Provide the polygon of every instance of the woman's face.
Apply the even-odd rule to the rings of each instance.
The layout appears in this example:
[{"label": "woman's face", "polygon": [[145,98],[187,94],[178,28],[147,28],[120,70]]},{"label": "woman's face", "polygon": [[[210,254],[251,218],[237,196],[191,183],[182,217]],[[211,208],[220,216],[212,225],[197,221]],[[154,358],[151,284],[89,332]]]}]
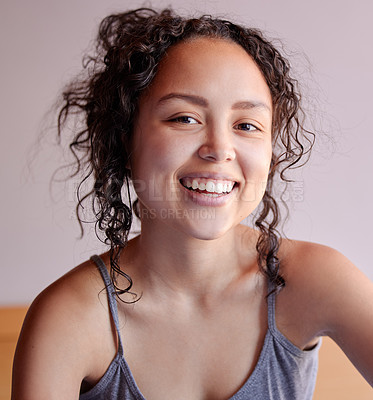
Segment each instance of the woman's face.
[{"label": "woman's face", "polygon": [[162,61],[155,79],[140,99],[137,118],[134,129],[131,163],[133,181],[139,198],[143,224],[165,224],[200,239],[211,239],[219,237],[238,224],[256,208],[262,198],[266,184],[272,151],[271,143],[272,101],[269,89],[259,69],[245,50],[235,43],[220,39],[198,38],[175,45],[170,49]]}]

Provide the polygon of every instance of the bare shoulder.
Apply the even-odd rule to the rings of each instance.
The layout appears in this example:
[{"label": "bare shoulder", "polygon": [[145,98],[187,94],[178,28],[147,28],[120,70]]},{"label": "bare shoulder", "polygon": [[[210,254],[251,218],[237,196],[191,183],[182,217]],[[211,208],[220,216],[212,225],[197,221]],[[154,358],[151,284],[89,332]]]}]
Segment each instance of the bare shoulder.
[{"label": "bare shoulder", "polygon": [[282,262],[282,266],[283,272],[290,281],[290,282],[305,278],[312,279],[310,283],[317,282],[321,284],[326,281],[328,277],[333,277],[337,279],[336,272],[352,273],[358,273],[358,269],[354,266],[352,262],[340,252],[330,247],[316,243],[286,239],[282,241],[280,249],[280,258]]},{"label": "bare shoulder", "polygon": [[[280,253],[281,267],[288,287],[295,292],[300,291],[310,300],[308,296],[316,297],[320,295],[320,300],[326,301],[328,299],[332,301],[335,295],[337,297],[341,295],[342,290],[345,296],[350,292],[354,292],[364,287],[370,288],[372,283],[349,259],[340,252],[330,247],[315,243],[300,241],[288,240],[284,240],[281,245]],[[324,299],[323,294],[328,297]]]},{"label": "bare shoulder", "polygon": [[283,324],[286,330],[286,324],[292,318],[302,322],[301,338],[309,340],[313,337],[322,336],[330,336],[342,349],[359,370],[372,385],[373,381],[373,358],[369,355],[373,354],[373,283],[346,257],[338,251],[329,247],[314,243],[284,240],[281,246],[280,255],[286,286],[279,296],[279,301],[283,316]]},{"label": "bare shoulder", "polygon": [[333,316],[336,316],[337,311],[336,307],[346,300],[355,303],[355,299],[360,295],[371,293],[373,284],[348,258],[338,251],[327,246],[309,242],[288,240],[284,240],[281,245],[280,254],[282,272],[286,282],[286,296],[294,297],[299,301],[302,306],[308,305],[308,309],[313,312],[314,308],[319,309],[317,313],[322,325],[322,318],[326,318],[328,323],[324,330],[332,329]]},{"label": "bare shoulder", "polygon": [[[92,261],[87,261],[72,270],[52,284],[39,294],[30,307],[24,322],[17,347],[14,363],[14,372],[13,399],[24,398],[30,399],[37,398],[45,398],[58,399],[57,388],[61,387],[64,398],[77,397],[83,379],[87,379],[93,382],[98,379],[107,366],[110,359],[106,360],[101,357],[104,348],[111,359],[115,351],[113,336],[106,295],[105,286],[98,270]],[[34,393],[34,397],[30,397],[30,393]],[[101,366],[97,360],[102,360]],[[100,346],[95,345],[100,342]]]}]

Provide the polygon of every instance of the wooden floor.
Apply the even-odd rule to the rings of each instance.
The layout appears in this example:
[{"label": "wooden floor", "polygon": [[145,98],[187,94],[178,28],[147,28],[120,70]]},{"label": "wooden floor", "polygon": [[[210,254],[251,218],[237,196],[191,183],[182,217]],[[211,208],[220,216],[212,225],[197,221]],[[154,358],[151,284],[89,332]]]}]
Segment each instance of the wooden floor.
[{"label": "wooden floor", "polygon": [[[329,338],[324,338],[320,353],[319,372],[314,396],[314,400],[373,400],[373,390],[360,375],[355,369],[340,349]],[[14,308],[0,308],[0,400],[10,400],[11,375],[12,361],[17,339],[27,308],[25,307],[16,307]]]},{"label": "wooden floor", "polygon": [[11,307],[7,308],[0,308],[0,400],[10,400],[11,376],[12,362],[17,340],[21,326],[27,310],[27,307]]},{"label": "wooden floor", "polygon": [[373,389],[362,377],[338,346],[330,338],[323,338],[323,343],[320,350],[319,361],[319,369],[315,392],[313,399],[316,400],[373,400]]}]

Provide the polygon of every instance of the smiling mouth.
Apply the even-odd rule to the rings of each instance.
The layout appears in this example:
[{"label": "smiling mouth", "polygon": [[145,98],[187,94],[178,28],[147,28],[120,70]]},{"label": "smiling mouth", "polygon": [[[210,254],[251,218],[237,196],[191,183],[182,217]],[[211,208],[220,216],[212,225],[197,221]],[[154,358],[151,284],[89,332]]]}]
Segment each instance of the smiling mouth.
[{"label": "smiling mouth", "polygon": [[218,197],[226,195],[230,193],[236,185],[237,183],[233,181],[225,180],[216,180],[204,178],[183,178],[179,181],[185,188],[193,192],[202,194],[211,197]]}]

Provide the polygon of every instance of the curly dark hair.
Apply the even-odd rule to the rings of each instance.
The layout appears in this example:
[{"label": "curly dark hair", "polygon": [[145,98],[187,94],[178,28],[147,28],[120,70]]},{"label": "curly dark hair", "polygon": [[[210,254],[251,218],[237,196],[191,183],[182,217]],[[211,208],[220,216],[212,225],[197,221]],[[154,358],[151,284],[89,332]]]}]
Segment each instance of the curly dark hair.
[{"label": "curly dark hair", "polygon": [[[314,134],[304,128],[304,114],[300,105],[301,98],[296,80],[290,76],[290,63],[259,30],[243,27],[228,21],[205,15],[198,18],[184,18],[167,9],[160,12],[146,8],[110,15],[101,22],[94,54],[84,57],[84,74],[75,79],[65,88],[58,116],[58,132],[59,138],[70,116],[79,114],[82,118],[83,126],[75,135],[70,148],[76,160],[76,169],[73,175],[83,172],[83,183],[93,176],[94,186],[82,194],[82,185],[78,190],[77,216],[82,229],[81,208],[85,200],[92,197],[92,205],[96,218],[96,233],[104,233],[104,242],[110,245],[111,278],[118,295],[131,292],[132,280],[119,266],[119,257],[122,249],[126,246],[133,218],[134,205],[131,201],[129,188],[130,172],[127,167],[130,156],[130,143],[139,97],[154,79],[160,62],[169,48],[179,42],[199,37],[221,38],[235,42],[244,48],[261,70],[272,95],[273,107],[273,152],[267,186],[255,223],[260,232],[256,247],[259,267],[268,278],[277,292],[286,284],[280,273],[278,254],[280,236],[276,228],[280,218],[278,205],[272,193],[274,176],[278,174],[286,182],[285,171],[296,166],[303,165],[313,144]],[[128,286],[123,288],[118,287],[118,273],[128,279]],[[127,188],[128,198],[125,205],[121,192],[123,187]]]}]

